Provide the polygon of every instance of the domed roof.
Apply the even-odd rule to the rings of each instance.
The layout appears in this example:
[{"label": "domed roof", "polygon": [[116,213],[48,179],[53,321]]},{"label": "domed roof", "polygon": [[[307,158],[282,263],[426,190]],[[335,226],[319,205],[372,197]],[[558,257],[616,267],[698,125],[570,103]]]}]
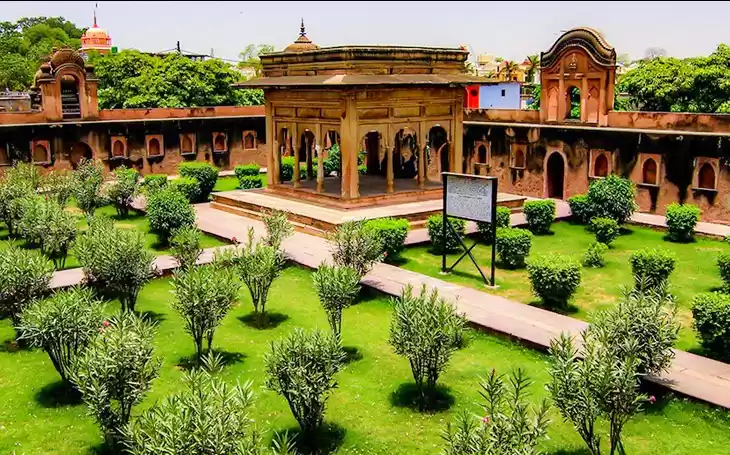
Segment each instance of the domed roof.
[{"label": "domed roof", "polygon": [[51,58],[50,63],[51,67],[55,70],[62,65],[68,63],[72,63],[77,65],[84,69],[85,65],[85,62],[78,52],[72,49],[68,48],[64,48],[62,49],[56,50]]},{"label": "domed roof", "polygon": [[101,38],[105,39],[109,37],[108,33],[104,29],[94,26],[94,27],[87,29],[82,36],[82,39],[87,38]]},{"label": "domed roof", "polygon": [[615,49],[608,44],[602,34],[595,29],[588,27],[577,27],[567,31],[562,35],[558,39],[547,52],[541,53],[540,64],[543,69],[548,68],[555,64],[563,53],[568,49],[581,48],[587,52],[591,59],[603,66],[615,66],[616,62],[616,54]]},{"label": "domed roof", "polygon": [[319,49],[320,47],[312,42],[306,35],[304,23],[302,18],[300,29],[300,34],[296,41],[285,48],[284,52],[301,52],[315,50]]}]

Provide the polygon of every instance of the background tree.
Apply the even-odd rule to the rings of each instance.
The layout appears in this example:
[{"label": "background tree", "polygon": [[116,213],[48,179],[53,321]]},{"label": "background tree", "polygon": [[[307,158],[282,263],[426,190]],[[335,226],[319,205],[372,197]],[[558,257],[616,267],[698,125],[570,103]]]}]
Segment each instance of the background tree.
[{"label": "background tree", "polygon": [[239,53],[239,59],[241,60],[237,65],[238,68],[251,73],[253,77],[260,77],[262,68],[260,57],[261,55],[274,52],[274,46],[269,44],[261,44],[257,45],[249,43],[243,51]]},{"label": "background tree", "polygon": [[648,60],[660,57],[665,57],[667,56],[667,52],[664,48],[658,47],[650,47],[645,50],[644,54],[644,58]]},{"label": "background tree", "polygon": [[539,68],[539,64],[540,62],[538,54],[527,55],[527,60],[529,63],[527,66],[526,74],[527,82],[532,84],[536,72]]}]

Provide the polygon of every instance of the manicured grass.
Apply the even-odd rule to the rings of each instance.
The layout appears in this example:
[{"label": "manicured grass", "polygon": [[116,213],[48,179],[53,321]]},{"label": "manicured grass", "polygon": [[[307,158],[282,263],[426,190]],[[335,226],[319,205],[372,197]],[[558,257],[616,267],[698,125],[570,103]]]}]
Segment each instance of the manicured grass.
[{"label": "manicured grass", "polygon": [[[346,310],[343,316],[343,344],[356,349],[361,358],[350,363],[337,375],[339,386],[330,397],[325,420],[341,435],[336,454],[438,455],[443,447],[440,435],[446,423],[462,410],[480,414],[477,380],[495,368],[501,373],[520,367],[526,369],[536,382],[531,389],[534,401],[545,397],[547,356],[495,337],[471,331],[468,345],[455,354],[440,382],[448,389],[454,405],[445,411],[425,415],[399,404],[412,380],[407,360],[395,355],[388,343],[391,308],[387,298],[366,293],[359,304]],[[0,453],[88,454],[101,443],[99,429],[82,404],[58,403],[58,376],[45,353],[39,350],[7,351],[3,342],[0,360]],[[263,428],[280,431],[295,428],[295,422],[283,398],[264,388],[264,357],[271,341],[282,337],[296,327],[328,329],[325,315],[312,288],[310,271],[290,266],[273,285],[267,307],[280,323],[275,327],[265,330],[254,329],[241,321],[253,310],[247,291],[242,288],[239,304],[232,310],[216,333],[214,346],[235,360],[221,373],[227,381],[252,381],[256,397],[252,415]],[[626,452],[633,454],[688,454],[701,447],[704,455],[726,454],[730,438],[730,418],[727,412],[685,400],[660,397],[657,402],[625,426]],[[164,360],[161,372],[145,402],[136,408],[137,413],[165,396],[182,388],[180,363],[194,353],[193,342],[184,331],[179,317],[170,307],[171,294],[169,279],[159,279],[148,285],[141,293],[137,309],[158,319],[157,352]],[[548,455],[584,454],[583,443],[571,427],[553,411],[548,441],[542,447]],[[3,319],[0,323],[0,341],[12,339],[13,333],[8,320]]]},{"label": "manicured grass", "polygon": [[[236,176],[224,176],[223,177],[219,177],[217,181],[213,191],[216,192],[230,191],[234,190],[239,189],[239,182]],[[266,174],[260,174],[259,176],[262,182],[264,188],[267,184]]]},{"label": "manicured grass", "polygon": [[[675,269],[670,279],[672,293],[676,295],[678,310],[678,319],[682,325],[677,347],[681,349],[699,351],[699,345],[692,328],[691,301],[695,294],[718,289],[722,284],[716,265],[716,258],[719,252],[730,252],[730,245],[722,241],[698,237],[695,242],[684,244],[672,243],[664,240],[665,232],[631,225],[626,232],[613,242],[605,256],[607,265],[603,268],[582,268],[582,283],[572,301],[571,316],[587,320],[598,310],[610,308],[621,294],[622,287],[634,285],[628,258],[632,252],[644,248],[664,248],[675,253],[677,260]],[[440,275],[441,256],[432,254],[427,244],[406,249],[402,254],[402,267],[417,272],[501,295],[513,300],[529,304],[540,304],[539,299],[531,293],[530,284],[526,271],[497,269],[496,280],[499,287],[496,291],[486,289],[480,275],[468,258],[463,259],[450,275]],[[553,235],[532,237],[531,256],[548,253],[560,253],[579,259],[595,237],[582,226],[560,221],[552,226]],[[487,276],[491,262],[491,246],[479,245],[471,250]],[[449,255],[448,265],[453,264],[459,255]]]},{"label": "manicured grass", "polygon": [[[128,216],[123,218],[118,216],[114,207],[111,205],[99,208],[95,213],[108,216],[112,218],[116,221],[115,225],[120,228],[131,229],[140,231],[144,233],[145,241],[147,248],[159,255],[168,254],[169,250],[168,246],[161,244],[156,234],[150,232],[149,223],[144,213],[131,210]],[[206,248],[225,245],[226,243],[210,235],[204,234],[201,239],[201,247]],[[86,230],[88,226],[86,219],[72,201],[67,209],[78,214],[78,226],[81,231]],[[65,266],[66,269],[79,267],[78,261],[73,255],[73,250],[67,259]],[[9,240],[7,228],[2,228],[0,234],[0,250],[8,244],[5,241]],[[26,246],[26,242],[22,239],[15,239],[11,243],[22,246]]]}]

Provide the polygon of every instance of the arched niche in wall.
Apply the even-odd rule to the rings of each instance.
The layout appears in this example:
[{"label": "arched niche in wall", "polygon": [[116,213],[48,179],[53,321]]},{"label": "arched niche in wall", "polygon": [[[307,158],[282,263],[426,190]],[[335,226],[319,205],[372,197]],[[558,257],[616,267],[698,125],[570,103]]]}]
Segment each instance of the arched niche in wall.
[{"label": "arched niche in wall", "polygon": [[694,189],[705,190],[711,190],[716,191],[718,186],[719,168],[719,160],[715,158],[698,157],[694,173]]},{"label": "arched niche in wall", "polygon": [[606,177],[613,172],[612,159],[612,153],[602,150],[590,150],[590,158],[589,177],[594,178],[602,178]]},{"label": "arched niche in wall", "polygon": [[524,169],[526,166],[526,157],[525,146],[522,144],[516,144],[512,143],[511,146],[511,167],[515,169]]},{"label": "arched niche in wall", "polygon": [[0,143],[0,166],[10,166],[11,164],[10,156],[9,151],[8,145],[5,143]]},{"label": "arched niche in wall", "polygon": [[227,134],[224,132],[213,132],[212,135],[213,153],[224,153],[228,151],[228,143]]},{"label": "arched niche in wall", "polygon": [[128,158],[127,138],[123,136],[111,136],[110,140],[111,146],[111,159],[119,159]]},{"label": "arched niche in wall", "polygon": [[50,142],[47,140],[35,140],[31,142],[31,152],[32,162],[35,164],[47,164],[51,162],[51,151]]},{"label": "arched niche in wall", "polygon": [[242,135],[243,149],[246,150],[255,150],[257,147],[257,136],[255,131],[243,131]]},{"label": "arched niche in wall", "polygon": [[180,151],[181,155],[185,156],[189,156],[196,155],[197,151],[196,142],[196,133],[180,133]]},{"label": "arched niche in wall", "polygon": [[160,157],[164,156],[164,145],[163,136],[160,134],[155,134],[153,135],[146,135],[145,140],[147,158],[151,158]]},{"label": "arched niche in wall", "polygon": [[658,185],[658,166],[656,162],[653,158],[648,158],[643,162],[642,169],[642,183],[650,185]]}]

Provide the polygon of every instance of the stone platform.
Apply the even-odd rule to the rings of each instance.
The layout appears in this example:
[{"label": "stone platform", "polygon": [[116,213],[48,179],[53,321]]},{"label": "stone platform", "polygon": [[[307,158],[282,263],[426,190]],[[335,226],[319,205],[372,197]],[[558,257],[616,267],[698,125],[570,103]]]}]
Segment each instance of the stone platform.
[{"label": "stone platform", "polygon": [[[365,220],[389,217],[407,218],[413,227],[422,227],[429,216],[442,211],[442,198],[423,201],[392,203],[382,201],[378,204],[359,208],[346,209],[335,206],[326,206],[320,201],[313,201],[303,198],[297,199],[264,189],[255,190],[239,190],[217,193],[213,193],[212,207],[228,212],[252,218],[259,219],[262,211],[274,209],[288,211],[290,220],[298,231],[321,236],[348,220]],[[498,193],[498,204],[519,212],[525,199],[524,197],[503,193]]]}]

